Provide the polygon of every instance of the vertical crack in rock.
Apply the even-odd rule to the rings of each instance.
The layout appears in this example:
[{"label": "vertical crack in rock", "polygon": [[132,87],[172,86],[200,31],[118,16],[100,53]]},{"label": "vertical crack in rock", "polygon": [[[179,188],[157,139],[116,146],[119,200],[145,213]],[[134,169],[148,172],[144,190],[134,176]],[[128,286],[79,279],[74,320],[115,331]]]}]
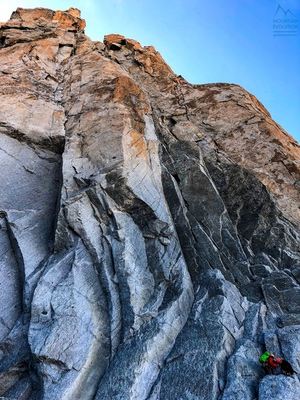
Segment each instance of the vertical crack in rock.
[{"label": "vertical crack in rock", "polygon": [[40,8],[30,10],[19,8],[0,29],[0,87],[1,105],[0,128],[0,249],[1,253],[0,268],[0,396],[17,400],[88,399],[168,400],[175,399],[264,399],[281,396],[297,400],[300,395],[299,378],[276,374],[266,377],[258,362],[259,355],[266,350],[286,359],[299,372],[300,281],[299,226],[299,145],[271,119],[270,114],[256,98],[237,85],[225,84],[193,85],[174,73],[152,46],[143,47],[134,40],[115,34],[105,36],[104,43],[91,41],[84,33],[85,22],[81,19],[79,10],[56,11]]},{"label": "vertical crack in rock", "polygon": [[[53,390],[65,398],[93,398],[99,378],[105,369],[109,355],[108,336],[108,321],[105,307],[99,307],[99,304],[103,304],[103,294],[93,262],[83,244],[78,240],[76,245],[72,252],[66,252],[61,255],[52,257],[36,289],[32,305],[32,315],[29,334],[29,341],[39,367],[40,374],[43,380],[43,398],[53,398]],[[59,390],[55,389],[59,383]]]},{"label": "vertical crack in rock", "polygon": [[0,327],[0,351],[1,357],[0,380],[1,384],[0,389],[0,395],[6,393],[7,395],[14,394],[14,387],[18,391],[21,387],[24,393],[30,394],[32,389],[32,381],[38,384],[34,368],[30,368],[32,358],[28,342],[28,324],[30,317],[30,304],[26,295],[25,283],[26,285],[24,262],[21,252],[6,213],[2,211],[1,216],[1,256],[0,270],[1,294],[0,302],[1,304]]},{"label": "vertical crack in rock", "polygon": [[[1,306],[0,317],[0,346],[1,356],[0,379],[1,384],[0,391],[0,395],[4,393],[12,385],[18,381],[19,377],[23,375],[24,367],[24,360],[17,353],[11,349],[10,342],[16,347],[19,345],[13,341],[13,337],[7,340],[7,338],[22,315],[23,307],[23,296],[24,272],[20,264],[21,260],[16,258],[15,247],[16,245],[11,237],[11,232],[9,232],[9,225],[5,212],[1,211],[1,222],[0,241],[1,245],[0,278],[0,302]],[[27,338],[24,334],[23,339],[27,342]],[[26,342],[23,346],[26,347]]]}]

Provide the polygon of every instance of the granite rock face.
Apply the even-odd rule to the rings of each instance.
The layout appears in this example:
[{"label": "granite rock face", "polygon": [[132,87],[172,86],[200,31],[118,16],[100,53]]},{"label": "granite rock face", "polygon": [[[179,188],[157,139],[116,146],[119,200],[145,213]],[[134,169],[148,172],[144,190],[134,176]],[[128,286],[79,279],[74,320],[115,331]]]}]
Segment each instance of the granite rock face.
[{"label": "granite rock face", "polygon": [[132,400],[215,399],[232,400],[241,399],[300,398],[300,384],[297,374],[290,377],[279,374],[266,377],[258,362],[259,354],[266,349],[288,360],[296,371],[300,371],[300,215],[299,202],[300,180],[300,147],[277,123],[259,101],[239,86],[227,84],[192,85],[174,73],[154,48],[116,34],[105,36],[104,42],[92,42],[84,33],[85,24],[78,10],[56,11],[39,8],[31,10],[18,8],[0,30],[0,86],[1,100],[0,123],[0,252],[0,395],[8,399],[83,400],[125,399]]}]

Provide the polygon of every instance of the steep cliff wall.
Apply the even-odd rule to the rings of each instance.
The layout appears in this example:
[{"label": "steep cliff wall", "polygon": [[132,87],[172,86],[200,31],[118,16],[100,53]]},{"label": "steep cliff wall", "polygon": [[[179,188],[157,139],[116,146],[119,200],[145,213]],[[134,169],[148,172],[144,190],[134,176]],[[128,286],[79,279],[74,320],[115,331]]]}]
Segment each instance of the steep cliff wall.
[{"label": "steep cliff wall", "polygon": [[300,218],[299,201],[300,179],[300,147],[272,118],[256,98],[237,85],[224,84],[192,85],[174,73],[153,47],[143,47],[137,42],[119,35],[107,35],[102,42],[93,42],[84,35],[85,24],[76,8],[57,12],[40,8],[29,10],[19,8],[0,30],[0,86],[1,100],[0,123],[0,244],[0,396],[10,399],[80,400],[128,399],[132,400],[217,399],[300,399],[300,384],[297,376],[265,375],[258,362],[259,354],[266,349],[288,360],[296,371],[300,371]]}]

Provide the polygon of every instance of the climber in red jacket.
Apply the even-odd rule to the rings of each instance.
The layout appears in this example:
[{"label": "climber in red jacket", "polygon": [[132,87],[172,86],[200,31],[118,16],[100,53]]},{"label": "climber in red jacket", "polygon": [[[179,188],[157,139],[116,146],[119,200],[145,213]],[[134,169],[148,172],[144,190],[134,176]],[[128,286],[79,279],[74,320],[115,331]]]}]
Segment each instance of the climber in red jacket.
[{"label": "climber in red jacket", "polygon": [[259,361],[263,368],[266,373],[274,374],[273,373],[274,369],[275,370],[280,366],[281,373],[287,376],[292,376],[295,372],[297,375],[297,373],[293,368],[291,364],[287,361],[278,357],[277,359],[273,354],[266,351],[260,356]]},{"label": "climber in red jacket", "polygon": [[278,368],[282,361],[282,359],[278,357],[279,358],[274,358],[276,357],[272,354],[270,354],[270,355],[266,361],[266,366],[265,368],[267,373],[273,374],[273,371],[277,368]]}]

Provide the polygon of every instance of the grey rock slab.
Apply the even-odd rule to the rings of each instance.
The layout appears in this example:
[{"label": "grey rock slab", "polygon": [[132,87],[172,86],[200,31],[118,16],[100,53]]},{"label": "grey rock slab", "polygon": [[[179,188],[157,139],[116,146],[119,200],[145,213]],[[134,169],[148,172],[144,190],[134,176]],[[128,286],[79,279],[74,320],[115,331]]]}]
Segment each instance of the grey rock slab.
[{"label": "grey rock slab", "polygon": [[22,312],[23,306],[23,280],[22,273],[19,269],[18,263],[15,257],[11,242],[6,219],[3,214],[3,218],[0,218],[0,295],[0,343],[11,330]]},{"label": "grey rock slab", "polygon": [[290,363],[295,371],[299,374],[300,368],[300,325],[292,325],[290,326],[286,326],[281,329],[277,329],[277,333],[280,344],[283,357],[285,359]]},{"label": "grey rock slab", "polygon": [[224,400],[234,400],[240,398],[251,400],[257,398],[258,394],[258,387],[259,381],[263,378],[265,374],[258,360],[264,349],[264,332],[267,327],[265,320],[266,310],[265,305],[259,304],[251,304],[249,308],[246,312],[244,324],[244,330],[243,334],[236,342],[236,347],[234,352],[228,359],[226,370],[226,386],[221,398]]},{"label": "grey rock slab", "polygon": [[259,385],[259,391],[258,400],[268,400],[271,398],[280,399],[298,400],[300,391],[300,384],[299,379],[295,376],[289,377],[282,375],[268,375],[262,379]]},{"label": "grey rock slab", "polygon": [[29,280],[29,277],[50,252],[53,239],[53,230],[56,217],[56,207],[59,194],[60,174],[60,156],[52,152],[34,149],[25,143],[21,143],[17,140],[4,135],[0,135],[1,171],[0,177],[1,193],[1,209],[7,213],[7,221],[16,246],[15,253],[19,251],[23,264],[25,279]]},{"label": "grey rock slab", "polygon": [[222,395],[222,400],[234,400],[239,399],[252,400],[258,397],[258,381],[264,377],[264,373],[258,361],[260,354],[261,354],[255,343],[247,340],[239,348],[229,360],[227,364],[227,376],[226,387]]},{"label": "grey rock slab", "polygon": [[[240,305],[243,301],[240,294],[233,285],[226,281],[219,271],[211,271],[207,277],[203,276],[203,289],[196,293],[194,304],[187,323],[178,337],[172,351],[167,359],[160,376],[161,385],[160,394],[161,398],[166,399],[181,398],[218,399],[225,387],[225,375],[227,359],[234,351],[236,340],[241,337],[243,332],[242,325],[248,305],[246,299],[242,313]],[[213,281],[215,285],[209,286]]]},{"label": "grey rock slab", "polygon": [[300,288],[298,282],[291,276],[284,271],[274,271],[267,277],[263,279],[262,288],[267,306],[268,304],[269,311],[279,316],[280,314],[287,313],[296,314],[300,313]]},{"label": "grey rock slab", "polygon": [[81,398],[92,399],[97,385],[107,365],[109,356],[109,329],[106,302],[91,258],[82,243],[79,243],[73,251],[58,258],[54,257],[43,275],[35,292],[32,305],[32,315],[29,333],[29,342],[43,379],[43,399],[83,399]]},{"label": "grey rock slab", "polygon": [[[131,323],[131,336],[127,335],[117,352],[100,383],[96,399],[116,398],[123,399],[147,399],[163,365],[165,359],[171,350],[178,335],[186,322],[193,299],[193,291],[189,274],[176,237],[172,237],[170,245],[166,248],[158,240],[148,239],[154,243],[146,245],[147,255],[149,266],[143,264],[140,251],[141,247],[133,246],[133,243],[126,233],[131,229],[129,220],[123,215],[117,215],[120,239],[123,241],[112,243],[116,272],[120,286],[120,292],[123,305],[129,310],[124,317],[132,315],[131,320],[126,320],[122,323],[126,329],[126,324]],[[135,298],[138,291],[146,289],[139,299]],[[143,237],[135,234],[138,243]],[[140,287],[136,285],[137,279],[141,282]],[[129,267],[134,269],[129,275]],[[156,288],[152,287],[155,281]]]}]

